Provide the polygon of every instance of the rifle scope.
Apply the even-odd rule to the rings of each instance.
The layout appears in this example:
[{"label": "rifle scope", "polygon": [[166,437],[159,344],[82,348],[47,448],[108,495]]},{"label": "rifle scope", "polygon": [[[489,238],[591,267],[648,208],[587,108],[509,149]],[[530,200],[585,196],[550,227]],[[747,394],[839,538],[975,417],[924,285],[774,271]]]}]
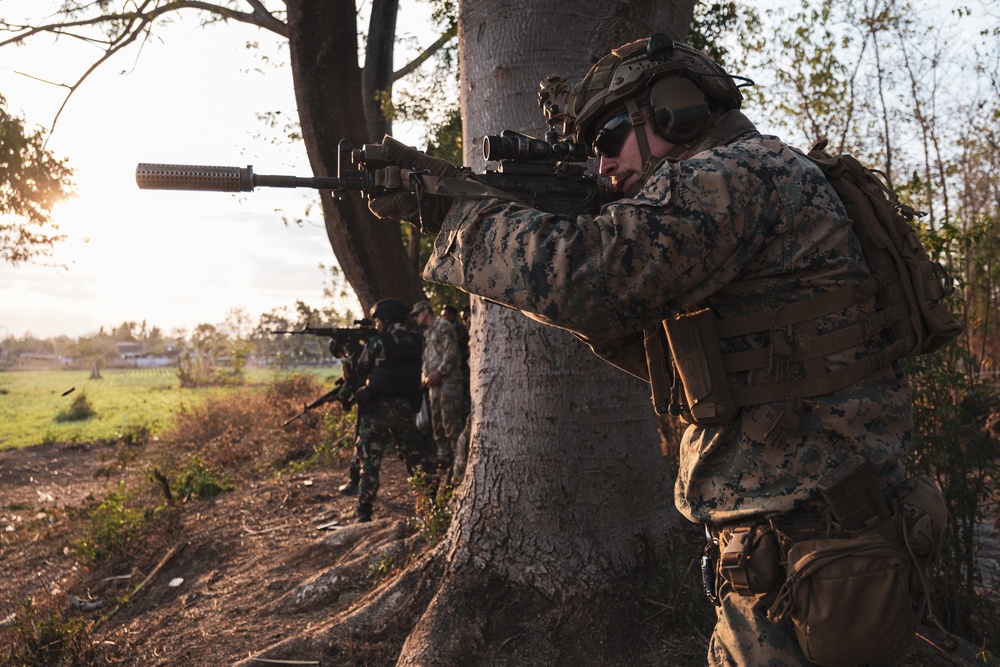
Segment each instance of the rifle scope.
[{"label": "rifle scope", "polygon": [[510,160],[515,161],[544,161],[549,160],[582,162],[590,158],[589,146],[571,141],[539,139],[507,130],[498,135],[486,135],[483,141],[483,154],[486,161]]}]

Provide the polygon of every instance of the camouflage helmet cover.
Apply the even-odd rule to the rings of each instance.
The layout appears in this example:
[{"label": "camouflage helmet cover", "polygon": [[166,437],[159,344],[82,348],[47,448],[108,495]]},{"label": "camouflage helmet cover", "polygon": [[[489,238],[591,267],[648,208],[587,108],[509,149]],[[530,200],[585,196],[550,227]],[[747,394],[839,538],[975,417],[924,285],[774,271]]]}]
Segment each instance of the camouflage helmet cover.
[{"label": "camouflage helmet cover", "polygon": [[629,98],[644,92],[651,82],[671,74],[683,76],[693,81],[716,109],[733,110],[740,108],[743,98],[733,78],[705,54],[686,44],[675,42],[662,33],[620,46],[597,62],[589,71],[574,93],[570,113],[575,122],[574,139],[578,142],[590,144],[596,123],[608,109]]}]

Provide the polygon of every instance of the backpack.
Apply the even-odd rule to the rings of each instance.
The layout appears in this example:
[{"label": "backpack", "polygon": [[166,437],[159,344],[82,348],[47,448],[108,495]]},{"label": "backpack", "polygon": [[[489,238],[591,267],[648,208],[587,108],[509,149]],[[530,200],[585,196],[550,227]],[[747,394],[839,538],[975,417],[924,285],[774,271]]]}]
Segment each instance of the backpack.
[{"label": "backpack", "polygon": [[[808,153],[796,152],[818,165],[840,198],[852,223],[872,275],[861,283],[790,305],[719,320],[710,309],[688,313],[664,321],[662,326],[646,331],[645,347],[656,413],[682,414],[685,421],[705,426],[730,420],[737,409],[750,405],[799,399],[840,391],[901,358],[931,353],[962,334],[963,329],[942,301],[954,289],[944,268],[930,259],[910,223],[919,213],[900,203],[889,185],[850,155],[830,156],[823,141]],[[784,329],[850,305],[873,294],[877,306],[875,317],[859,324],[866,335],[885,333],[889,343],[878,352],[833,371],[815,373],[802,378],[781,378],[781,364],[798,354],[798,360],[826,355],[848,344],[836,337],[821,343],[817,336],[805,337],[801,350],[793,350]],[[721,355],[718,340],[771,331],[770,352],[766,358],[738,358],[740,353]],[[756,368],[767,369],[767,383],[730,388],[726,379],[727,372]],[[676,376],[661,371],[670,357]],[[772,428],[773,438],[781,438],[782,428]]]},{"label": "backpack", "polygon": [[910,221],[921,214],[899,202],[885,175],[863,166],[855,157],[844,154],[834,157],[825,151],[827,141],[823,140],[805,155],[820,167],[840,198],[860,240],[865,258],[873,274],[882,274],[886,277],[876,295],[879,306],[885,310],[894,304],[904,304],[909,315],[891,325],[888,331],[891,342],[903,341],[901,357],[915,356],[933,352],[962,333],[963,329],[942,300],[954,290],[951,279],[941,264],[931,261]]}]

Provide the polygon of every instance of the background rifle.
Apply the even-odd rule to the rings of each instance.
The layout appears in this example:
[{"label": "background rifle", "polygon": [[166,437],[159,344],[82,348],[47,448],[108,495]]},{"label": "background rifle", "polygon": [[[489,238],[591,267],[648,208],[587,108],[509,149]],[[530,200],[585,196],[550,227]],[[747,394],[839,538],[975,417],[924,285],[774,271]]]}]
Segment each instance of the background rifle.
[{"label": "background rifle", "polygon": [[282,426],[287,426],[314,409],[328,403],[339,402],[346,413],[353,406],[356,393],[365,383],[367,378],[358,372],[356,363],[368,340],[378,334],[371,321],[367,319],[355,320],[356,327],[340,328],[315,327],[307,326],[300,330],[276,331],[269,332],[274,334],[311,335],[331,337],[330,350],[334,357],[341,360],[342,376],[335,381],[334,388],[303,408],[302,412],[285,422]]},{"label": "background rifle", "polygon": [[377,333],[371,321],[366,318],[359,320],[355,320],[355,327],[336,328],[306,326],[299,330],[269,331],[273,334],[294,335],[313,335],[332,338],[328,348],[334,357],[341,360],[353,357],[363,349],[365,343]]},{"label": "background rifle", "polygon": [[[483,139],[483,156],[489,162],[497,162],[496,168],[473,176],[483,185],[503,191],[534,208],[557,214],[570,215],[599,212],[601,206],[618,195],[600,185],[597,176],[587,173],[585,162],[590,158],[588,146],[561,139],[555,131],[549,131],[544,140],[507,130]],[[303,187],[330,190],[339,196],[351,191],[358,191],[368,200],[385,193],[387,189],[375,183],[375,171],[389,165],[382,144],[367,144],[356,150],[349,140],[343,139],[338,146],[338,173],[336,177],[307,177],[255,174],[251,166],[237,167],[139,163],[136,169],[136,183],[140,189],[155,189],[242,192],[252,191],[257,187]]]},{"label": "background rifle", "polygon": [[354,382],[348,381],[346,373],[345,375],[337,379],[333,389],[305,406],[301,412],[285,422],[282,426],[287,426],[304,416],[313,409],[332,402],[339,402],[346,413],[353,405],[355,395],[360,386],[364,384],[358,385]]}]

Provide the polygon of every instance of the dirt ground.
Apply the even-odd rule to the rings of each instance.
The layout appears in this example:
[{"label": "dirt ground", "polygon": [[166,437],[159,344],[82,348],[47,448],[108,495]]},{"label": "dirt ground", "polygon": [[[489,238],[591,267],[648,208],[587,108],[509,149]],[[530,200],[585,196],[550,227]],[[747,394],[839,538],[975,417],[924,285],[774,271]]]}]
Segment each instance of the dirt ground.
[{"label": "dirt ground", "polygon": [[[307,579],[331,567],[331,553],[316,546],[334,528],[319,528],[336,521],[353,523],[354,501],[335,490],[346,478],[347,459],[330,468],[265,480],[183,506],[158,528],[157,539],[143,540],[142,551],[91,568],[82,563],[73,547],[74,513],[91,493],[99,497],[128,474],[140,474],[115,464],[122,454],[111,447],[39,446],[0,453],[0,642],[11,641],[22,617],[22,601],[33,596],[37,608],[51,609],[67,618],[80,615],[93,622],[86,664],[199,666],[231,664],[314,623],[371,586],[371,581],[360,580],[333,605],[316,612],[275,613],[273,603]],[[401,461],[386,457],[373,527],[387,520],[414,516],[413,499]],[[127,603],[118,602],[127,591],[134,591]]]},{"label": "dirt ground", "polygon": [[[337,553],[329,548],[330,537],[353,523],[355,501],[336,492],[345,479],[348,459],[306,473],[266,477],[210,499],[199,499],[176,507],[134,551],[91,567],[84,564],[73,545],[79,536],[79,508],[87,504],[89,494],[100,498],[129,476],[146,475],[143,447],[41,445],[20,450],[0,452],[0,663],[28,622],[37,624],[45,619],[84,619],[90,631],[74,635],[86,641],[71,648],[77,662],[32,662],[41,664],[196,667],[230,665],[321,622],[373,587],[375,572],[364,569],[320,605],[289,610],[287,604],[306,583],[323,579],[319,576],[371,549],[362,539],[352,553]],[[404,465],[394,457],[386,457],[374,522],[364,528],[375,532],[415,517],[415,497],[406,480]],[[399,647],[386,645],[344,664],[393,665]],[[319,665],[320,656],[306,655],[285,664]],[[35,632],[39,642],[54,642],[60,635]],[[22,602],[31,597],[36,603],[32,615],[26,615]],[[417,530],[409,525],[403,535]]]}]

